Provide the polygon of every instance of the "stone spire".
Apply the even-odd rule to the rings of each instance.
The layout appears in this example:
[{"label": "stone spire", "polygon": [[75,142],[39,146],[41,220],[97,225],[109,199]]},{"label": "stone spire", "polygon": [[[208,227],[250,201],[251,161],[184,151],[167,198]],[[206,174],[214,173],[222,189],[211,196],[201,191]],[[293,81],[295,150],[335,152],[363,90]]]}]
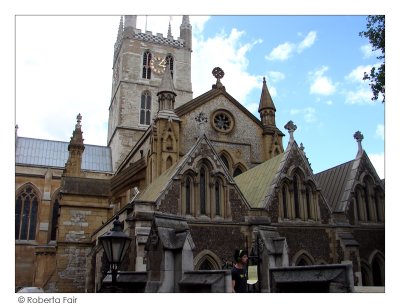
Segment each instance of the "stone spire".
[{"label": "stone spire", "polygon": [[266,78],[264,76],[263,78],[263,82],[262,91],[260,99],[259,108],[258,110],[259,112],[265,109],[271,109],[275,111],[276,111],[273,101],[268,89],[266,82]]},{"label": "stone spire", "polygon": [[123,38],[123,33],[124,29],[123,22],[123,18],[121,15],[119,25],[117,37],[116,41],[114,45],[114,63],[116,59],[119,51],[119,48],[122,42]]},{"label": "stone spire", "polygon": [[173,39],[171,28],[171,18],[170,16],[169,26],[168,27],[168,31],[167,38],[172,39]]},{"label": "stone spire", "polygon": [[124,26],[123,25],[123,18],[121,15],[120,20],[120,22],[118,30],[118,40],[121,36],[122,38]]},{"label": "stone spire", "polygon": [[81,170],[82,158],[83,152],[85,148],[83,141],[84,140],[82,135],[81,124],[82,117],[79,113],[77,117],[77,122],[75,126],[75,129],[71,138],[70,142],[68,146],[69,156],[67,162],[65,166],[64,174],[71,176],[81,176]]},{"label": "stone spire", "polygon": [[275,126],[275,115],[276,109],[271,96],[270,94],[267,86],[265,77],[263,77],[263,82],[261,95],[259,105],[258,112],[259,110],[261,120],[264,126]]},{"label": "stone spire", "polygon": [[182,23],[180,27],[180,38],[184,40],[184,44],[185,48],[191,49],[192,47],[192,27],[190,23],[189,16],[187,15],[183,15],[182,19]]},{"label": "stone spire", "polygon": [[359,130],[358,132],[357,130],[353,136],[356,140],[358,144],[358,150],[356,158],[357,156],[357,158],[361,157],[362,153],[363,155],[362,141],[364,138],[364,137]]}]

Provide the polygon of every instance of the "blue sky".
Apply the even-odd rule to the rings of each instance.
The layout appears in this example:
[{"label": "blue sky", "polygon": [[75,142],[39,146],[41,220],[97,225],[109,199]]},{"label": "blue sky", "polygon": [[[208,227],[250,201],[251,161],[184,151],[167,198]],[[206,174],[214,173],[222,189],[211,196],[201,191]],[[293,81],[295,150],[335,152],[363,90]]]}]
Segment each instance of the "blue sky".
[{"label": "blue sky", "polygon": [[[277,126],[287,135],[284,126],[291,119],[298,126],[294,136],[298,144],[302,143],[315,173],[354,159],[358,147],[352,135],[359,129],[364,135],[363,145],[376,168],[380,177],[384,178],[384,104],[370,101],[371,93],[367,83],[362,81],[363,72],[378,62],[367,40],[357,34],[366,28],[366,16],[215,16],[190,16],[193,29],[192,78],[194,97],[208,91],[215,81],[210,71],[217,65],[226,72],[222,81],[228,92],[258,117],[258,107],[263,77],[265,77],[277,110],[276,116]],[[77,113],[82,113],[85,143],[106,145],[108,109],[111,92],[112,63],[113,49],[119,23],[119,16],[16,16],[16,120],[19,136],[69,141]],[[143,30],[166,34],[171,19],[173,37],[179,37],[180,16],[139,16],[137,27]],[[33,101],[37,107],[33,114],[30,107]],[[286,135],[283,146],[289,141]]]}]

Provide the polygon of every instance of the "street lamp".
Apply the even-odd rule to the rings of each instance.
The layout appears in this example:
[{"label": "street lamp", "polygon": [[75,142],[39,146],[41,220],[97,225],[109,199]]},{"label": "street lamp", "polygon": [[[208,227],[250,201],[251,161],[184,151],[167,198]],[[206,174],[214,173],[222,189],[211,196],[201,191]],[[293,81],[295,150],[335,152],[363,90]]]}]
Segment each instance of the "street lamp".
[{"label": "street lamp", "polygon": [[100,241],[104,249],[107,259],[110,264],[111,271],[112,275],[112,284],[115,285],[119,265],[120,265],[130,245],[132,239],[127,235],[123,231],[122,223],[119,220],[119,216],[117,215],[113,224],[114,225],[112,229],[103,235],[99,237],[99,241]]}]

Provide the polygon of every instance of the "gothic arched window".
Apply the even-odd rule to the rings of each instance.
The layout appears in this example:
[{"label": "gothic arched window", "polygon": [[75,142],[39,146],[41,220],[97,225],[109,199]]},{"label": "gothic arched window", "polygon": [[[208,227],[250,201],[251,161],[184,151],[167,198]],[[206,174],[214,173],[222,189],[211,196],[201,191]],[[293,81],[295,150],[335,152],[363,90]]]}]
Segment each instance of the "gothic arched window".
[{"label": "gothic arched window", "polygon": [[168,64],[171,72],[171,77],[173,78],[174,63],[174,59],[173,59],[172,55],[167,55],[166,58],[167,66]]},{"label": "gothic arched window", "polygon": [[300,207],[299,196],[299,192],[298,181],[297,176],[294,176],[293,183],[294,200],[295,218],[300,218]]},{"label": "gothic arched window", "polygon": [[307,188],[306,191],[306,197],[307,217],[308,219],[312,219],[313,217],[312,218],[312,213],[311,206],[312,208],[311,199],[311,195],[310,188]]},{"label": "gothic arched window", "polygon": [[185,183],[185,209],[186,215],[187,215],[191,214],[191,197],[192,193],[191,186],[191,181],[189,177],[187,177]]},{"label": "gothic arched window", "polygon": [[58,224],[59,209],[60,207],[58,199],[58,197],[54,202],[53,206],[51,222],[51,231],[50,240],[56,240],[56,239]]},{"label": "gothic arched window", "polygon": [[38,197],[35,192],[31,185],[27,185],[18,195],[16,198],[15,211],[15,240],[34,240],[36,235],[36,228],[38,208]]},{"label": "gothic arched window", "polygon": [[287,194],[286,185],[283,185],[282,190],[282,206],[283,218],[290,218],[288,217],[288,213]]},{"label": "gothic arched window", "polygon": [[200,214],[202,215],[206,215],[206,179],[205,168],[203,167],[201,167],[200,172]]},{"label": "gothic arched window", "polygon": [[230,168],[229,163],[229,162],[225,155],[221,155],[220,157],[223,162],[228,170],[229,172],[229,166]]},{"label": "gothic arched window", "polygon": [[221,215],[221,195],[220,197],[221,191],[221,187],[220,182],[218,179],[215,184],[215,214],[219,216]]},{"label": "gothic arched window", "polygon": [[150,125],[151,109],[151,95],[149,91],[144,91],[141,96],[140,115],[140,124],[146,125]]},{"label": "gothic arched window", "polygon": [[367,186],[364,187],[365,204],[366,217],[366,221],[367,221],[371,220],[371,216],[369,204],[369,191]]},{"label": "gothic arched window", "polygon": [[233,176],[235,177],[243,173],[243,172],[240,167],[236,167],[234,171]]},{"label": "gothic arched window", "polygon": [[143,56],[143,63],[142,74],[142,78],[149,79],[151,79],[151,70],[150,63],[152,56],[150,52],[151,51],[146,51]]}]

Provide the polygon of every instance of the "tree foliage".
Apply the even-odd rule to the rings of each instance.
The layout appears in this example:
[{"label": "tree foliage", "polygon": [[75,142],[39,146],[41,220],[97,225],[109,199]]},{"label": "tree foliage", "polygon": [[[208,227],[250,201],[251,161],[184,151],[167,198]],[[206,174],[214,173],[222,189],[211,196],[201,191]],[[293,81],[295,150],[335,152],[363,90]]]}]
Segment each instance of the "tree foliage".
[{"label": "tree foliage", "polygon": [[377,100],[380,93],[381,93],[383,98],[381,103],[385,102],[385,15],[372,15],[367,17],[367,24],[366,26],[367,30],[359,33],[360,36],[368,38],[371,45],[374,51],[379,50],[381,51],[381,55],[377,56],[377,59],[382,61],[380,67],[372,67],[370,73],[364,72],[363,80],[369,80],[371,89],[373,94],[372,100]]}]

